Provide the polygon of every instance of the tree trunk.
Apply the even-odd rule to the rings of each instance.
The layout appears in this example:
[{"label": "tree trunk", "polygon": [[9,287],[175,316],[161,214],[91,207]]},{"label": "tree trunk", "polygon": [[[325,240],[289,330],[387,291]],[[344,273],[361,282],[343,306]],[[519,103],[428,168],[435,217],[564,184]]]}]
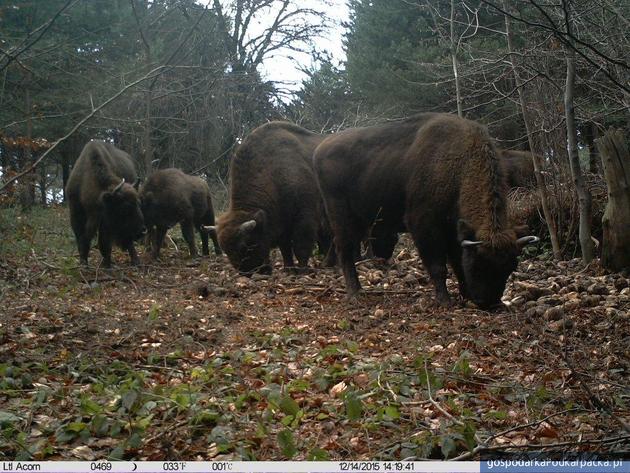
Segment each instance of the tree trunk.
[{"label": "tree trunk", "polygon": [[47,194],[48,186],[47,171],[46,166],[43,162],[39,167],[39,176],[40,198],[40,202],[43,208],[47,205]]},{"label": "tree trunk", "polygon": [[[511,29],[510,18],[505,14],[506,35],[508,46],[508,50],[516,87],[517,87],[522,114],[525,125],[533,162],[535,179],[543,211],[543,215],[547,225],[550,237],[554,259],[560,260],[562,256],[558,238],[556,224],[551,213],[547,188],[541,171],[543,166],[541,157],[539,153],[535,152],[534,139],[533,141],[532,127],[527,108],[524,87],[513,58],[514,49]],[[504,7],[507,11],[507,2],[504,2]]]},{"label": "tree trunk", "polygon": [[595,174],[599,174],[598,164],[600,159],[597,148],[595,144],[595,139],[598,138],[598,130],[596,124],[592,122],[588,122],[584,127],[582,131],[585,143],[588,148],[589,158],[589,165],[588,169],[590,173]]},{"label": "tree trunk", "polygon": [[[583,262],[588,265],[594,257],[594,246],[591,233],[592,215],[592,200],[590,192],[584,180],[580,166],[577,142],[577,131],[575,123],[574,96],[575,70],[575,52],[570,48],[565,47],[566,68],[566,81],[564,99],[567,139],[569,160],[572,178],[578,199],[579,211],[579,238]],[[571,32],[570,4],[563,0],[565,15],[566,31]]]},{"label": "tree trunk", "polygon": [[630,152],[624,138],[624,133],[620,130],[610,130],[602,138],[595,140],[601,157],[604,174],[608,189],[608,200],[602,221],[603,231],[602,265],[606,268],[616,271],[624,269],[630,269]]},{"label": "tree trunk", "polygon": [[68,151],[64,151],[62,154],[61,164],[62,178],[62,185],[63,201],[65,204],[67,198],[66,193],[66,187],[70,172],[70,160]]},{"label": "tree trunk", "polygon": [[[31,165],[33,159],[32,144],[32,118],[31,114],[32,108],[30,90],[31,80],[29,72],[26,80],[25,91],[26,128],[26,143],[22,148],[22,152],[21,169],[25,169]],[[35,201],[35,182],[36,180],[35,171],[33,170],[21,178],[20,190],[19,194],[20,204],[22,211],[27,211],[31,209]]]},{"label": "tree trunk", "polygon": [[454,22],[455,0],[451,0],[450,23],[450,46],[452,62],[456,93],[457,112],[459,117],[463,117],[462,102],[461,95],[460,80],[458,72],[458,64],[456,55],[457,47],[455,39]]}]

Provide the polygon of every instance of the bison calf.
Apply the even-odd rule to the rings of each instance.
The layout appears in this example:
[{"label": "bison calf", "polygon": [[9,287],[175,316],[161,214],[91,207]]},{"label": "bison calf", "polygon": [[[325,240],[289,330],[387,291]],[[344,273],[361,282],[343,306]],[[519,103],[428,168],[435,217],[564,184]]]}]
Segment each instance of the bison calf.
[{"label": "bison calf", "polygon": [[72,170],[67,183],[66,190],[70,213],[71,225],[77,241],[81,263],[87,265],[91,242],[98,230],[98,243],[105,267],[110,267],[112,243],[116,243],[128,251],[132,264],[138,264],[139,260],[133,244],[134,240],[138,239],[146,232],[140,206],[139,196],[137,190],[138,183],[135,168],[129,155],[110,144],[102,141],[90,141],[83,149]]},{"label": "bison calf", "polygon": [[171,227],[179,223],[183,236],[187,243],[192,257],[197,256],[194,234],[195,229],[199,232],[202,242],[202,249],[203,255],[209,255],[209,233],[213,241],[215,252],[218,256],[221,252],[215,232],[206,232],[202,227],[214,225],[215,221],[209,187],[205,181],[199,177],[188,175],[178,169],[171,168],[156,171],[149,178],[143,187],[141,193],[142,210],[146,224],[152,234],[152,258],[157,259],[167,231]]}]

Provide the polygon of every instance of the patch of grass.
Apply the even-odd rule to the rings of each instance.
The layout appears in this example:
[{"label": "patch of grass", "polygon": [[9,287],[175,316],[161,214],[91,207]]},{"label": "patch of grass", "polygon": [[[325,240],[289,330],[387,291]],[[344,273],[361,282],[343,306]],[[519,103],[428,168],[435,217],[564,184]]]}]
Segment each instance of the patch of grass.
[{"label": "patch of grass", "polygon": [[26,213],[22,212],[16,207],[0,208],[0,234],[4,235],[0,240],[0,258],[15,258],[44,257],[50,262],[61,260],[64,268],[68,266],[63,260],[76,252],[73,235],[70,226],[67,208],[60,206],[56,206],[48,208],[36,207]]}]

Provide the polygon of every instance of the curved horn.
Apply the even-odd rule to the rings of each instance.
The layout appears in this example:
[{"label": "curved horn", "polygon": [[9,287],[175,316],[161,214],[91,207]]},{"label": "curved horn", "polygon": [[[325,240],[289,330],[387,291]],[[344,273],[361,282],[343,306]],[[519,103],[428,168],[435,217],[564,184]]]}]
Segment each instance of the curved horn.
[{"label": "curved horn", "polygon": [[482,241],[476,241],[466,240],[462,240],[461,245],[463,248],[477,246],[482,244]]},{"label": "curved horn", "polygon": [[536,243],[540,241],[540,237],[539,239],[538,237],[533,235],[528,235],[530,236],[524,236],[520,238],[517,239],[516,242],[519,245],[524,246],[530,244]]},{"label": "curved horn", "polygon": [[202,225],[201,227],[204,232],[211,234],[216,233],[216,226],[212,226]]},{"label": "curved horn", "polygon": [[257,224],[256,220],[248,220],[240,225],[239,230],[242,231],[249,231],[253,230],[256,226]]},{"label": "curved horn", "polygon": [[112,193],[114,193],[120,190],[125,182],[125,180],[123,177],[121,181],[113,190]]}]

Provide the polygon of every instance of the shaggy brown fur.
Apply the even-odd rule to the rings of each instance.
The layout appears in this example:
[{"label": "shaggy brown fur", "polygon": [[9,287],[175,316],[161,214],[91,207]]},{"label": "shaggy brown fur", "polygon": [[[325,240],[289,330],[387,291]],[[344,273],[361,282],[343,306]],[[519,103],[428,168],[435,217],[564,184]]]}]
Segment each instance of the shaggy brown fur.
[{"label": "shaggy brown fur", "polygon": [[[206,182],[199,177],[188,175],[178,169],[171,168],[159,170],[153,173],[142,188],[141,193],[142,210],[146,224],[152,235],[152,255],[154,259],[158,258],[167,230],[179,222],[182,233],[188,245],[191,257],[197,256],[194,234],[195,229],[199,232],[202,242],[202,249],[203,255],[209,255],[208,233],[201,228],[205,225],[214,225],[215,221],[210,191]],[[221,253],[215,232],[210,234],[214,244],[214,250],[217,255]]]},{"label": "shaggy brown fur", "polygon": [[502,153],[507,175],[507,183],[510,189],[521,187],[527,188],[532,187],[535,182],[534,175],[534,168],[532,158],[532,153],[527,151],[509,150],[503,150]]},{"label": "shaggy brown fur", "polygon": [[[349,295],[354,295],[360,288],[353,258],[353,249],[378,214],[384,228],[399,228],[403,222],[412,235],[425,265],[434,283],[438,300],[446,304],[450,299],[445,285],[447,259],[458,278],[462,295],[485,307],[499,303],[508,276],[515,269],[519,250],[516,231],[507,227],[505,171],[494,144],[483,127],[473,122],[446,114],[428,113],[378,126],[347,130],[327,138],[315,151],[314,160],[317,177],[325,202],[343,269]],[[480,245],[463,248],[461,244],[464,239],[483,241]]]},{"label": "shaggy brown fur", "polygon": [[[535,184],[534,175],[534,170],[531,153],[526,151],[508,150],[502,150],[501,153],[504,164],[506,175],[506,181],[509,189],[514,189],[519,187],[530,188]],[[404,228],[394,229],[386,228],[378,223],[373,228],[369,238],[370,245],[368,248],[368,255],[370,249],[373,250],[373,256],[378,258],[387,259],[391,258],[396,244],[398,240],[398,233],[406,231]]]},{"label": "shaggy brown fur", "polygon": [[[110,144],[102,141],[92,141],[86,144],[75,164],[69,177],[66,190],[70,213],[71,224],[76,238],[82,264],[87,265],[91,242],[97,231],[100,251],[104,259],[102,264],[106,267],[111,267],[111,250],[113,241],[128,251],[133,264],[138,264],[139,260],[132,241],[141,237],[145,230],[137,189],[137,175],[132,161],[129,155]],[[120,185],[124,178],[125,184]]]},{"label": "shaggy brown fur", "polygon": [[269,253],[271,248],[279,246],[286,268],[294,265],[293,254],[297,258],[299,267],[306,266],[317,237],[322,205],[312,167],[312,152],[324,137],[292,124],[284,122],[272,122],[254,129],[238,148],[231,163],[229,202],[229,210],[219,218],[217,227],[219,242],[235,268],[244,273],[256,271],[270,272]]}]

